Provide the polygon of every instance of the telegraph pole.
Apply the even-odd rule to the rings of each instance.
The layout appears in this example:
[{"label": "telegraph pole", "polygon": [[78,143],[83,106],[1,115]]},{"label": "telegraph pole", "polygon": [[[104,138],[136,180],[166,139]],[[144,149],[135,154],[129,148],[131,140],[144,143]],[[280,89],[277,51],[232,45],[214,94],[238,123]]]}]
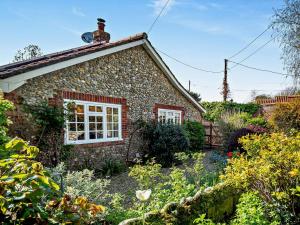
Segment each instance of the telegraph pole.
[{"label": "telegraph pole", "polygon": [[229,87],[227,77],[228,64],[228,60],[226,59],[224,59],[224,63],[225,63],[224,67],[224,71],[223,86],[222,95],[223,93],[223,101],[226,102],[228,98],[229,92]]},{"label": "telegraph pole", "polygon": [[188,89],[190,93],[190,91],[191,81],[189,79],[189,89]]}]

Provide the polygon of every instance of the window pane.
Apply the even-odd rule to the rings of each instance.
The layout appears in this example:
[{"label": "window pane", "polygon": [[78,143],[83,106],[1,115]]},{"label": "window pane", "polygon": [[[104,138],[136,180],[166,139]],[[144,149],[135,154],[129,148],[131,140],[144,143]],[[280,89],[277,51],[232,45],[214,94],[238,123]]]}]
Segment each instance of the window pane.
[{"label": "window pane", "polygon": [[96,133],[94,132],[89,132],[89,139],[96,139]]},{"label": "window pane", "polygon": [[111,138],[112,136],[112,131],[107,131],[107,138]]},{"label": "window pane", "polygon": [[101,123],[97,123],[97,129],[98,131],[101,130],[99,131],[103,130],[103,124]]},{"label": "window pane", "polygon": [[103,122],[103,117],[101,116],[97,116],[96,119],[97,122]]},{"label": "window pane", "polygon": [[84,131],[84,123],[77,123],[77,131]]},{"label": "window pane", "polygon": [[113,130],[118,130],[118,125],[119,124],[115,123],[113,125]]},{"label": "window pane", "polygon": [[89,111],[91,112],[95,112],[95,108],[97,107],[94,106],[89,106]]},{"label": "window pane", "polygon": [[118,137],[118,131],[114,131],[113,134],[114,137]]},{"label": "window pane", "polygon": [[78,138],[78,140],[84,140],[85,138],[85,134],[82,132],[77,132]]},{"label": "window pane", "polygon": [[97,139],[103,139],[103,132],[97,132]]},{"label": "window pane", "polygon": [[76,131],[76,123],[70,123],[68,124],[69,130],[70,131]]},{"label": "window pane", "polygon": [[69,113],[68,113],[67,117],[69,122],[75,122],[76,120],[76,118],[75,113],[71,112]]},{"label": "window pane", "polygon": [[112,114],[112,108],[111,107],[107,107],[107,114]]},{"label": "window pane", "polygon": [[107,122],[112,122],[112,115],[107,115]]},{"label": "window pane", "polygon": [[68,140],[73,141],[77,140],[77,132],[69,132],[68,135]]},{"label": "window pane", "polygon": [[90,123],[89,126],[89,130],[92,131],[96,130],[96,128],[95,123]]},{"label": "window pane", "polygon": [[76,108],[76,112],[79,113],[84,113],[84,105],[77,105]]},{"label": "window pane", "polygon": [[80,114],[78,115],[77,116],[77,122],[84,122],[84,114]]},{"label": "window pane", "polygon": [[102,112],[103,111],[102,107],[98,106],[95,108],[97,108],[97,112]]},{"label": "window pane", "polygon": [[96,117],[94,116],[89,116],[89,122],[95,122],[96,121]]},{"label": "window pane", "polygon": [[118,108],[114,108],[113,110],[113,114],[116,115],[118,115]]},{"label": "window pane", "polygon": [[112,123],[107,123],[107,130],[112,130]]},{"label": "window pane", "polygon": [[113,122],[118,122],[119,118],[118,115],[114,115],[113,118]]}]

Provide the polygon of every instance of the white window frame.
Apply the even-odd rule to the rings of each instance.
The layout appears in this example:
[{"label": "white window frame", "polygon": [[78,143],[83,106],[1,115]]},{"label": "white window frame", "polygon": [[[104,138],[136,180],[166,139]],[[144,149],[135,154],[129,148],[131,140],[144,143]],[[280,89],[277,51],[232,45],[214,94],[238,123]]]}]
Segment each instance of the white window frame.
[{"label": "white window frame", "polygon": [[[103,103],[88,101],[64,99],[64,107],[66,111],[65,113],[67,114],[67,107],[68,103],[72,103],[79,104],[84,106],[84,126],[85,140],[77,140],[73,141],[68,139],[69,135],[69,131],[67,126],[66,127],[65,125],[64,139],[64,143],[67,144],[86,144],[95,143],[108,142],[121,141],[123,140],[122,135],[122,105],[117,104]],[[103,108],[102,112],[103,118],[103,139],[89,139],[89,115],[93,114],[92,112],[88,113],[88,109],[90,105],[95,106],[99,106]],[[107,113],[106,109],[107,107],[118,108],[118,137],[114,137],[110,138],[107,137]],[[67,124],[68,122],[67,117],[66,120],[66,126]]]},{"label": "white window frame", "polygon": [[169,118],[170,120],[170,117],[168,115],[169,112],[172,112],[173,114],[172,118],[174,122],[175,125],[175,117],[174,113],[179,113],[179,124],[177,125],[181,125],[182,123],[182,112],[181,110],[177,110],[163,109],[159,108],[158,111],[158,122],[161,122],[160,119],[159,120],[161,114],[164,113],[166,114],[166,122],[163,124],[166,124]]}]

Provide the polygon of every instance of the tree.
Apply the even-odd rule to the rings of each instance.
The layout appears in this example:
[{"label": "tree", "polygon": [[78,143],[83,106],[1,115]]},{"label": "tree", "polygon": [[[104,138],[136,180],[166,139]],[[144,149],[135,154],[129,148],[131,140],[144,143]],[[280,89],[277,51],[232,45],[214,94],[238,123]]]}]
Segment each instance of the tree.
[{"label": "tree", "polygon": [[275,32],[275,36],[279,35],[277,38],[281,44],[282,50],[282,58],[284,61],[285,67],[289,73],[293,74],[295,83],[296,85],[300,80],[300,0],[285,0],[285,7],[277,10],[275,10],[274,20],[273,18],[272,26]]},{"label": "tree", "polygon": [[40,47],[36,45],[31,44],[21,49],[23,50],[18,50],[14,57],[13,62],[18,62],[34,58],[38,57],[43,55],[43,54]]},{"label": "tree", "polygon": [[198,102],[202,101],[201,100],[201,95],[199,93],[191,91],[189,91],[189,94]]},{"label": "tree", "polygon": [[278,93],[278,95],[283,96],[295,95],[299,95],[300,93],[300,89],[296,87],[288,87]]}]

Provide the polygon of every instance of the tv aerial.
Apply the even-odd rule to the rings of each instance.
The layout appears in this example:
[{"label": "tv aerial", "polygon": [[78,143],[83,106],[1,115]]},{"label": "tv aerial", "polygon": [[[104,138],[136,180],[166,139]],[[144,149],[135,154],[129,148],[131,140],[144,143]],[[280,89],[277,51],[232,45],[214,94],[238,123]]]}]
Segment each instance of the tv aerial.
[{"label": "tv aerial", "polygon": [[83,41],[87,43],[91,43],[93,40],[93,33],[91,32],[86,32],[82,34],[81,37]]}]

